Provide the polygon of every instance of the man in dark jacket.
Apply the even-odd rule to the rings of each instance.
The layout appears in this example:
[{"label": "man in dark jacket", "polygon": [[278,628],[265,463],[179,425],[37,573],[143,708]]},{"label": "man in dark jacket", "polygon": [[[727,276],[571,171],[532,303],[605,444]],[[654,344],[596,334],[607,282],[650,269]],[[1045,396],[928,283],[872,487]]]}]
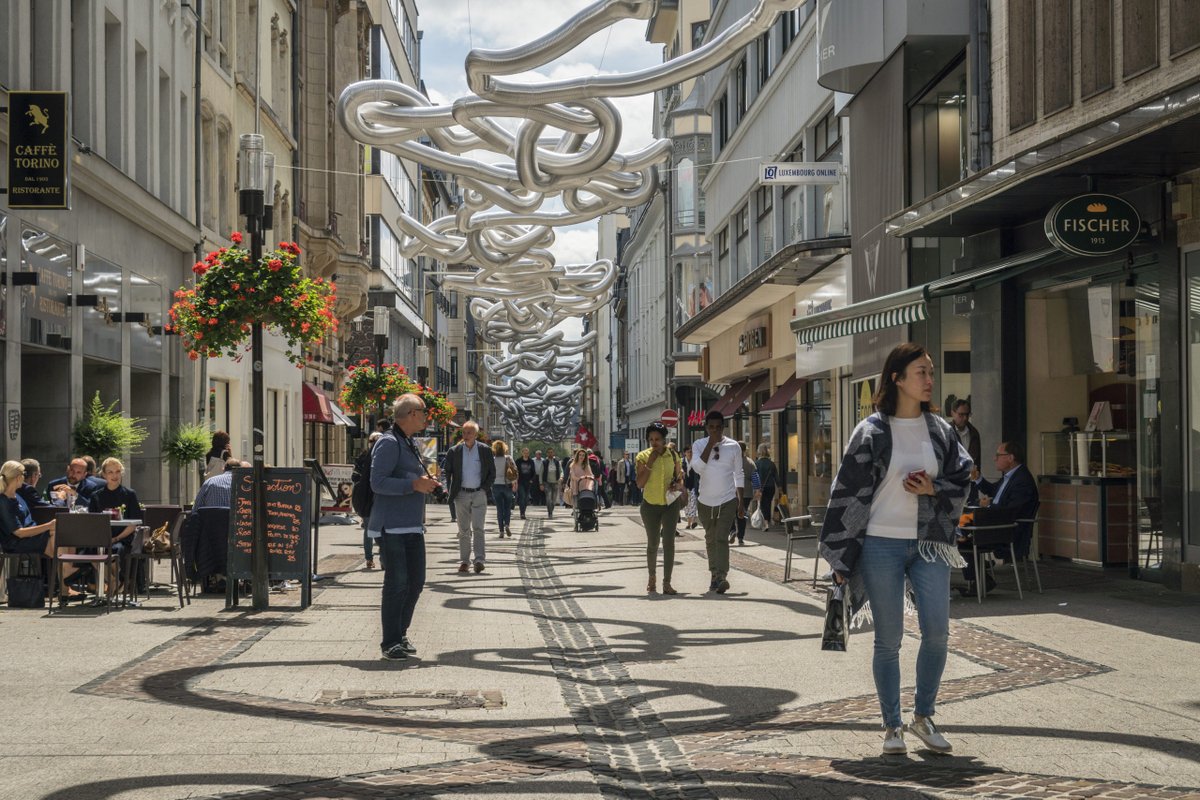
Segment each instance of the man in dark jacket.
[{"label": "man in dark jacket", "polygon": [[77,456],[69,462],[66,475],[49,481],[45,498],[54,505],[67,506],[78,504],[86,506],[90,501],[93,494],[106,486],[106,481],[100,478],[88,475],[88,463],[83,457]]},{"label": "man in dark jacket", "polygon": [[[1001,472],[1001,477],[995,482],[991,482],[980,476],[975,482],[981,495],[985,496],[980,505],[989,508],[1002,509],[1011,520],[1035,518],[1040,501],[1036,482],[1032,474],[1023,462],[1023,448],[1020,442],[1006,441],[998,444],[994,457],[994,463]],[[1014,542],[1015,558],[1020,559],[1028,557],[1030,551],[1032,527],[1029,523],[1018,524]],[[963,570],[964,577],[972,584],[975,578],[974,567],[971,563],[970,543],[967,539],[965,549],[967,565]],[[1014,557],[1007,545],[1000,545],[994,550],[997,557],[1006,559]],[[994,585],[994,581],[989,574],[984,582],[989,591]],[[975,588],[969,585],[967,595],[975,594]]]},{"label": "man in dark jacket", "polygon": [[459,573],[467,573],[471,561],[472,539],[474,547],[474,569],[476,573],[483,572],[485,560],[485,546],[486,492],[495,482],[495,460],[489,448],[477,441],[479,428],[475,421],[469,420],[462,425],[462,440],[448,451],[444,462],[445,477],[449,484],[449,501],[458,525],[460,560]]}]

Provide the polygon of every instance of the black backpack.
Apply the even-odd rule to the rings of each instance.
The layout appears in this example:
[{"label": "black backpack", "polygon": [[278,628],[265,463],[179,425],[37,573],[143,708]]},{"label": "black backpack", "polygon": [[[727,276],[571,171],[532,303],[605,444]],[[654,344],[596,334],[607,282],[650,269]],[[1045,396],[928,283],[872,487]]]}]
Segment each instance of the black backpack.
[{"label": "black backpack", "polygon": [[370,485],[371,479],[371,451],[366,449],[356,460],[352,479],[351,505],[355,512],[364,519],[369,518],[373,503],[373,492]]}]

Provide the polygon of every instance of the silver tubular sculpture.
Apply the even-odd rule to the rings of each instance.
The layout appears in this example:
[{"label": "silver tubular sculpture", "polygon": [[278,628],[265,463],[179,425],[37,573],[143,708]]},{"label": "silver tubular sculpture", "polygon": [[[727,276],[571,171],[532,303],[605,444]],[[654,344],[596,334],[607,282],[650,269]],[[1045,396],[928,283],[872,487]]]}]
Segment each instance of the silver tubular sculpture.
[{"label": "silver tubular sculpture", "polygon": [[659,0],[598,0],[546,35],[526,45],[508,50],[471,50],[466,59],[467,84],[476,93],[436,107],[414,87],[377,79],[349,85],[338,100],[338,116],[349,134],[358,141],[457,177],[463,200],[453,213],[425,225],[402,211],[397,221],[404,258],[426,256],[449,266],[469,268],[447,272],[443,283],[473,297],[469,307],[485,340],[505,346],[506,358],[485,357],[489,395],[512,438],[558,440],[571,436],[582,401],[583,353],[596,342],[594,331],[572,341],[553,328],[566,319],[585,315],[606,305],[617,273],[611,260],[559,266],[550,252],[557,228],[589,222],[602,215],[649,201],[658,186],[658,167],[670,159],[671,141],[661,139],[630,153],[617,152],[622,130],[620,115],[609,98],[641,95],[664,89],[718,67],[767,31],[781,12],[798,7],[804,0],[759,0],[755,8],[698,49],[670,61],[634,72],[523,84],[500,78],[548,65],[596,33],[623,19],[651,19]]}]

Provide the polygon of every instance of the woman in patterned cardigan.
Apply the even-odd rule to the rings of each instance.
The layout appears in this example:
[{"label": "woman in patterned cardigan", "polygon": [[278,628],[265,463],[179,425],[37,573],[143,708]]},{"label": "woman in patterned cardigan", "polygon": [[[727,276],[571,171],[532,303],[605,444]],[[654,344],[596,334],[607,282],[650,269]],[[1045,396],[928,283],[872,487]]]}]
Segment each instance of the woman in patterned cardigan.
[{"label": "woman in patterned cardigan", "polygon": [[933,750],[946,753],[953,749],[931,722],[947,654],[950,569],[964,565],[955,545],[955,526],[967,490],[972,462],[948,423],[930,406],[933,393],[933,364],[925,348],[909,342],[894,349],[887,357],[874,401],[877,411],[859,424],[853,432],[832,489],[820,541],[821,555],[831,564],[835,581],[848,584],[857,622],[873,618],[875,629],[873,673],[885,728],[884,754],[906,753],[901,719],[899,658],[908,579],[921,629],[913,722],[906,728]]}]

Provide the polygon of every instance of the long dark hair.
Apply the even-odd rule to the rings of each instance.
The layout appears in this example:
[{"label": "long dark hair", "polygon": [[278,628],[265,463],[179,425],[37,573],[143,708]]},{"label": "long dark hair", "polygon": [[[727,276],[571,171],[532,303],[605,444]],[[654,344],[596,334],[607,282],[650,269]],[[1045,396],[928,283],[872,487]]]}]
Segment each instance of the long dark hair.
[{"label": "long dark hair", "polygon": [[231,442],[231,438],[229,434],[221,429],[213,433],[212,438],[212,446],[206,458],[227,458],[229,453]]},{"label": "long dark hair", "polygon": [[[929,355],[928,351],[921,345],[911,342],[907,342],[894,348],[886,358],[880,378],[880,385],[873,398],[874,405],[879,412],[889,416],[895,416],[898,400],[898,389],[895,380],[904,375],[907,368],[913,361]],[[921,402],[921,412],[930,412],[937,410],[928,402]]]}]

